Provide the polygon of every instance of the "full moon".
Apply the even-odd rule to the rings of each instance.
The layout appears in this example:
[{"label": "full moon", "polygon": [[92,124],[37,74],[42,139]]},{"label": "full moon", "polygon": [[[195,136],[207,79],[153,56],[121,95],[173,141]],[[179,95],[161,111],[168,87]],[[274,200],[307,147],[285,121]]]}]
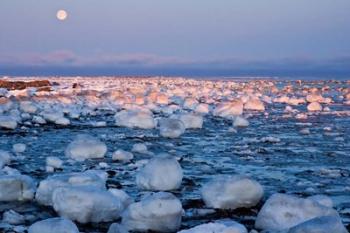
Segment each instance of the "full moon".
[{"label": "full moon", "polygon": [[61,21],[64,21],[67,17],[68,15],[66,11],[64,10],[59,10],[56,15],[57,19]]}]

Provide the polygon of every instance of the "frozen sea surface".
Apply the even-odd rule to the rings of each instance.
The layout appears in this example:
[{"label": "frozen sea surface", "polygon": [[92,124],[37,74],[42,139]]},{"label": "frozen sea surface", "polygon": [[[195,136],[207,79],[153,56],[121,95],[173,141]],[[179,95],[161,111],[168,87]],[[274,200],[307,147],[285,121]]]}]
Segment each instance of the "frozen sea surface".
[{"label": "frozen sea surface", "polygon": [[[249,116],[249,127],[239,128],[234,132],[228,130],[232,125],[232,120],[216,117],[210,115],[204,116],[203,129],[188,129],[181,137],[173,139],[160,137],[158,129],[132,129],[114,126],[114,112],[100,109],[96,115],[86,117],[85,121],[71,119],[70,126],[60,126],[49,124],[39,127],[18,128],[12,131],[0,129],[0,149],[12,152],[12,146],[17,143],[23,143],[27,146],[23,160],[12,161],[11,166],[39,181],[49,176],[45,169],[46,156],[55,156],[66,162],[63,168],[55,173],[79,172],[90,169],[98,169],[107,171],[109,175],[107,183],[110,188],[114,187],[121,188],[137,200],[145,193],[139,190],[135,185],[136,162],[142,159],[151,159],[151,155],[134,153],[134,159],[129,163],[120,163],[111,160],[113,152],[119,149],[130,151],[135,143],[145,143],[154,154],[165,152],[178,157],[184,172],[184,178],[180,189],[172,192],[181,200],[185,213],[182,222],[182,229],[195,226],[209,221],[228,217],[243,224],[249,229],[253,228],[256,215],[264,201],[275,192],[308,196],[318,194],[324,194],[330,196],[345,225],[350,225],[350,116],[327,113],[311,115],[304,120],[284,116],[285,104],[275,103],[266,106],[267,117],[263,112],[245,111]],[[206,207],[200,197],[200,187],[214,176],[220,174],[236,174],[249,175],[262,184],[265,190],[264,200],[257,206],[249,209],[223,210],[209,211],[205,214],[198,214],[198,210]],[[64,152],[68,144],[79,134],[88,134],[96,137],[107,144],[108,151],[104,159],[87,160],[83,162],[74,161],[68,162]],[[24,203],[14,202],[0,204],[0,215],[7,210],[12,209],[22,214],[33,214],[37,220],[58,216],[51,208],[40,206],[33,201]],[[87,232],[106,232],[110,223],[79,225],[79,230]],[[329,105],[332,110],[342,112],[350,111],[350,106],[336,102]],[[92,127],[89,121],[106,121],[108,125],[101,127]],[[307,127],[311,134],[304,134],[299,131]],[[98,166],[100,162],[105,162],[110,166],[106,168]],[[293,108],[305,111],[305,104]],[[155,117],[161,117],[164,113],[155,113]],[[279,81],[276,86],[286,84]],[[31,221],[27,220],[25,224],[30,225]],[[313,86],[323,86],[317,83]]]}]

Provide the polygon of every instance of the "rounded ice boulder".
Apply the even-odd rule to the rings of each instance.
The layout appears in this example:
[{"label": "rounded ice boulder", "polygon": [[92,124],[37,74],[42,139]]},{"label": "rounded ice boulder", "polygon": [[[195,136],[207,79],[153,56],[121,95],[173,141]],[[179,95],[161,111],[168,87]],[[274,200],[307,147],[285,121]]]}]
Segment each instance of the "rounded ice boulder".
[{"label": "rounded ice boulder", "polygon": [[310,220],[317,217],[326,216],[333,216],[338,217],[337,213],[334,209],[321,205],[317,202],[309,199],[300,198],[295,196],[284,194],[274,194],[266,201],[262,208],[259,212],[255,223],[255,227],[259,229],[274,231],[278,231],[288,229],[306,221]]},{"label": "rounded ice boulder", "polygon": [[106,144],[100,141],[100,140],[89,135],[81,134],[76,137],[68,146],[65,151],[66,156],[76,160],[82,161],[86,159],[101,158],[103,158],[106,152],[107,152],[107,148]]},{"label": "rounded ice boulder", "polygon": [[234,209],[244,207],[251,207],[256,205],[260,201],[264,194],[263,187],[256,181],[244,176],[237,175],[233,176],[220,176],[215,178],[207,183],[202,187],[201,194],[206,206],[213,208],[222,209]]},{"label": "rounded ice boulder", "polygon": [[116,125],[131,128],[151,129],[155,127],[155,123],[152,112],[151,111],[141,110],[122,110],[115,115],[116,123]]},{"label": "rounded ice boulder", "polygon": [[56,218],[51,218],[40,221],[37,222],[31,225],[28,230],[28,233],[79,233],[79,231],[76,225],[71,221],[67,219],[58,217]]},{"label": "rounded ice boulder", "polygon": [[168,118],[164,118],[159,120],[159,126],[160,134],[162,137],[173,138],[177,138],[181,136],[185,131],[185,126],[183,122],[181,120]]},{"label": "rounded ice boulder", "polygon": [[174,190],[179,188],[181,184],[183,176],[183,172],[180,165],[176,159],[167,155],[161,155],[161,156],[151,159],[144,167],[140,169],[136,176],[136,183],[139,188],[146,190],[163,191]]},{"label": "rounded ice boulder", "polygon": [[98,189],[91,187],[62,187],[54,190],[52,198],[53,202],[53,206],[55,210],[60,216],[65,217],[77,222],[84,223],[94,222],[95,223],[112,221],[118,219],[125,206],[123,202],[117,197],[110,192],[104,190]]},{"label": "rounded ice boulder", "polygon": [[133,231],[137,231],[144,232],[149,231],[170,232],[174,232],[178,230],[181,224],[181,216],[183,211],[181,202],[173,194],[162,192],[154,193],[147,196],[140,201],[132,204],[123,212],[122,217],[122,223],[128,230]]},{"label": "rounded ice boulder", "polygon": [[16,119],[10,116],[0,116],[0,128],[8,129],[12,130],[16,128],[17,127],[17,123]]}]

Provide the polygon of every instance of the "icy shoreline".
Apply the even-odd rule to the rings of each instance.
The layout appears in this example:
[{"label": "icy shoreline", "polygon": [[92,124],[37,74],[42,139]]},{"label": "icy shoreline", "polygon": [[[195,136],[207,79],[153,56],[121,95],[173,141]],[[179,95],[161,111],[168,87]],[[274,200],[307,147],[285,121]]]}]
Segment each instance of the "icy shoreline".
[{"label": "icy shoreline", "polygon": [[[325,219],[338,228],[337,214],[333,214],[332,207],[325,207],[312,199],[312,205],[320,205],[314,215],[306,217],[300,209],[300,220],[290,223],[288,219],[280,220],[278,229],[260,219],[258,224],[254,223],[261,206],[275,193],[286,193],[304,198],[320,194],[329,196],[334,201],[334,207],[345,224],[349,224],[350,195],[349,170],[350,161],[349,154],[350,96],[349,81],[282,81],[266,80],[214,81],[179,78],[115,78],[102,77],[96,78],[48,78],[54,84],[51,91],[38,91],[33,88],[22,90],[0,90],[0,161],[0,178],[25,182],[26,191],[14,200],[3,199],[0,205],[0,212],[5,216],[6,211],[15,210],[23,217],[13,215],[19,220],[11,223],[4,217],[0,229],[14,229],[19,232],[37,221],[61,215],[75,221],[83,232],[106,232],[111,223],[116,222],[131,230],[143,230],[176,231],[209,222],[228,218],[239,222],[249,229],[279,231],[291,228],[290,232],[299,232],[292,227],[314,218],[332,215],[335,219]],[[248,201],[238,195],[247,192],[248,181],[240,183],[234,179],[210,181],[219,175],[246,175],[260,183],[265,191],[263,197],[259,188],[254,188]],[[33,193],[38,194],[37,185],[54,174],[69,176],[49,184],[49,207],[42,207]],[[70,200],[75,192],[79,198],[90,197],[79,202],[90,203],[83,212],[90,213],[89,217],[76,216],[71,205],[65,206],[63,202]],[[243,232],[242,226],[220,222],[213,225],[201,226],[201,230],[215,229],[220,232],[231,227]],[[206,183],[227,191],[217,200],[219,195],[207,190],[203,203],[201,189]],[[103,179],[81,173],[90,169],[108,172]],[[156,211],[158,218],[168,219],[163,222],[151,221],[149,216],[141,212]],[[157,210],[147,206],[158,202],[172,207]],[[144,197],[158,190],[173,193],[175,197],[160,194],[150,197]],[[112,190],[116,188],[128,193],[135,202],[131,206],[125,195]],[[176,161],[164,159],[156,162],[148,162],[163,157],[165,152]],[[103,207],[103,202],[107,198],[114,207]],[[23,206],[16,201],[28,200]],[[316,228],[319,221],[309,223]],[[30,78],[25,80],[40,80],[45,78]],[[100,202],[102,206],[98,208],[94,201]],[[161,178],[169,170],[169,177]],[[122,150],[112,159],[116,150]],[[33,216],[29,216],[30,209],[34,210]],[[71,172],[79,173],[71,178]],[[286,207],[286,213],[294,210]],[[19,80],[22,78],[12,78],[6,80]],[[182,167],[183,174],[175,163]]]}]

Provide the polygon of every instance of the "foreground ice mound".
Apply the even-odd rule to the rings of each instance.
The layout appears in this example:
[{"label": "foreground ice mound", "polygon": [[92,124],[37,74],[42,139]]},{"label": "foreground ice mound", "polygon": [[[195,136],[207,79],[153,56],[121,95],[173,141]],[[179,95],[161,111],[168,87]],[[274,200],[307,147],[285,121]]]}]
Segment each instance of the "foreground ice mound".
[{"label": "foreground ice mound", "polygon": [[55,189],[52,197],[53,201],[53,206],[55,210],[59,215],[81,223],[96,222],[94,223],[102,222],[106,222],[116,220],[120,215],[125,205],[121,200],[110,192],[105,190],[98,189],[91,187],[63,187]]},{"label": "foreground ice mound", "polygon": [[79,233],[79,231],[76,225],[71,221],[67,219],[58,217],[56,218],[50,218],[45,220],[39,221],[30,226],[28,230],[28,233]]},{"label": "foreground ice mound", "polygon": [[168,232],[173,232],[179,229],[181,224],[182,206],[180,201],[171,193],[160,192],[148,195],[139,202],[134,203],[130,205],[124,212],[122,216],[122,223],[128,230],[133,231],[139,231],[144,232],[149,230],[153,231]]},{"label": "foreground ice mound", "polygon": [[17,123],[16,119],[10,116],[1,116],[0,114],[0,128],[9,129],[13,130],[14,129],[17,127]]},{"label": "foreground ice mound", "polygon": [[243,112],[243,105],[242,101],[238,100],[235,101],[220,103],[214,110],[213,114],[214,116],[218,116],[226,118],[229,118],[235,116],[241,115]]},{"label": "foreground ice mound", "polygon": [[222,221],[218,221],[211,223],[202,224],[198,226],[191,228],[192,229],[183,230],[177,233],[248,233],[247,229],[243,225],[231,220],[224,220]]},{"label": "foreground ice mound", "polygon": [[102,142],[98,139],[86,134],[81,134],[76,137],[68,146],[65,151],[66,156],[76,160],[82,161],[86,159],[97,158],[103,158],[106,152],[107,152],[107,148],[106,144]]},{"label": "foreground ice mound", "polygon": [[44,180],[40,182],[36,193],[35,198],[38,203],[42,205],[51,206],[53,205],[52,198],[53,191],[57,188],[63,187],[78,186],[76,187],[84,186],[93,187],[98,189],[105,190],[106,186],[107,174],[101,171],[90,170],[85,172],[80,173],[76,173],[55,175],[51,176]]},{"label": "foreground ice mound", "polygon": [[288,229],[313,218],[324,216],[331,216],[338,217],[337,212],[333,209],[319,204],[319,203],[309,199],[299,198],[291,195],[283,194],[274,194],[267,200],[262,208],[258,214],[255,224],[255,228],[274,231],[276,231]]},{"label": "foreground ice mound", "polygon": [[215,178],[211,181],[205,184],[201,190],[201,194],[206,206],[213,208],[224,209],[234,209],[242,207],[251,207],[256,205],[260,200],[263,196],[264,192],[262,186],[257,182],[247,177],[243,176],[235,175],[237,176],[220,176]]},{"label": "foreground ice mound", "polygon": [[180,137],[185,131],[185,126],[181,120],[168,118],[164,118],[159,120],[159,126],[160,134],[162,137],[175,138]]},{"label": "foreground ice mound", "polygon": [[28,176],[19,174],[3,174],[0,170],[0,201],[23,201],[32,200],[36,189],[36,185],[32,178]]},{"label": "foreground ice mound", "polygon": [[161,191],[165,191],[177,189],[180,187],[182,181],[183,175],[182,169],[180,165],[175,158],[166,155],[162,155],[162,156],[151,159],[136,175],[136,183],[139,188],[147,190]]},{"label": "foreground ice mound", "polygon": [[186,129],[193,128],[202,128],[203,122],[203,117],[200,115],[189,113],[184,113],[186,114],[182,114],[177,118],[181,121],[182,121]]},{"label": "foreground ice mound", "polygon": [[332,216],[322,216],[324,217],[320,217],[314,218],[298,225],[292,228],[287,232],[289,233],[348,233],[348,232],[341,221],[342,220],[338,217]]},{"label": "foreground ice mound", "polygon": [[155,122],[153,116],[153,115],[150,111],[142,110],[125,110],[118,112],[115,116],[116,121],[116,125],[130,128],[134,128],[151,129],[155,127]]}]

